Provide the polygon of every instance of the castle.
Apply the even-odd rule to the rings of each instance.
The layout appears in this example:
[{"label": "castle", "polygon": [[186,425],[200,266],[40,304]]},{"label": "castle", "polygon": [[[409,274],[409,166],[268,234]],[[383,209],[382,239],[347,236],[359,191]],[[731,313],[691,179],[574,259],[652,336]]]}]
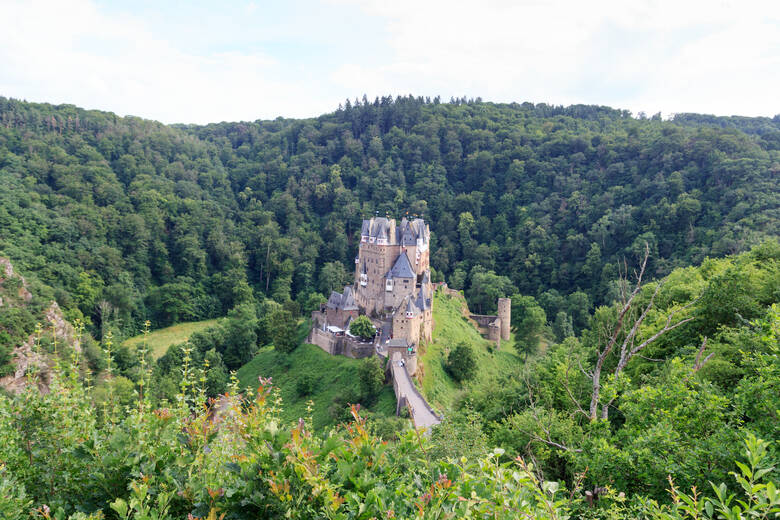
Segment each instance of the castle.
[{"label": "castle", "polygon": [[363,221],[358,255],[355,259],[354,284],[345,287],[342,293],[332,292],[327,302],[320,311],[315,311],[312,315],[315,325],[309,339],[329,352],[344,354],[353,357],[363,357],[364,351],[354,340],[338,340],[340,336],[345,336],[350,322],[360,314],[368,315],[381,331],[380,349],[392,339],[392,348],[406,344],[406,352],[412,353],[421,341],[432,341],[432,288],[430,272],[430,229],[423,219],[417,218],[413,220],[402,219],[398,225],[394,219],[377,217]]},{"label": "castle", "polygon": [[[409,408],[411,417],[416,427],[428,428],[442,421],[417,389],[410,377],[417,372],[417,348],[420,343],[432,341],[433,317],[433,288],[430,271],[430,229],[423,219],[401,220],[398,225],[394,219],[376,217],[362,222],[359,250],[355,262],[354,283],[344,287],[343,292],[333,291],[324,305],[312,313],[313,326],[307,341],[318,346],[330,354],[359,358],[376,355],[387,360],[386,367],[389,371],[397,401],[397,415],[403,407]],[[501,339],[509,339],[511,303],[508,298],[500,298],[498,304],[498,316],[470,315],[482,332],[499,346]],[[360,315],[367,315],[380,332],[372,340],[366,341],[349,333],[349,324]],[[449,290],[445,284],[440,284],[445,291]]]}]

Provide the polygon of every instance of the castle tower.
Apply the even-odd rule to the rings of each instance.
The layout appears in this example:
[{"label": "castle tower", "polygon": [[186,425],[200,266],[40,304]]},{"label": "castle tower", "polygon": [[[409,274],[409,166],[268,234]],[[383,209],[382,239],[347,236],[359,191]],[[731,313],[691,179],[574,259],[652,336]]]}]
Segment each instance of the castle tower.
[{"label": "castle tower", "polygon": [[498,316],[501,321],[501,339],[506,340],[510,340],[511,311],[511,298],[498,298]]}]

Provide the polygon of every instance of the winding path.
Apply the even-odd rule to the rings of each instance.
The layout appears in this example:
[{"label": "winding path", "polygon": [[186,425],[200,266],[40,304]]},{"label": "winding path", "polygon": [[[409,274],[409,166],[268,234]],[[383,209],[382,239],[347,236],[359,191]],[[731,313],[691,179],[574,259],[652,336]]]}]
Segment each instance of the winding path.
[{"label": "winding path", "polygon": [[414,424],[415,428],[430,430],[431,427],[440,423],[441,419],[436,415],[423,397],[416,388],[409,375],[405,367],[401,362],[402,358],[401,354],[396,352],[391,361],[391,369],[393,381],[393,385],[398,404],[398,409],[405,405],[409,408],[411,418]]}]

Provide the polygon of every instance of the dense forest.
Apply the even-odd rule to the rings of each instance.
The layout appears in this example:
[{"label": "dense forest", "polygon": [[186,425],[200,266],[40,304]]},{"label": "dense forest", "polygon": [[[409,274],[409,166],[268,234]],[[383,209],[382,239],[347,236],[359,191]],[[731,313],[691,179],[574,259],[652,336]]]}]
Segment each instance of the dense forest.
[{"label": "dense forest", "polygon": [[535,296],[550,317],[563,309],[580,331],[592,306],[612,300],[618,261],[636,262],[646,243],[651,246],[650,274],[661,277],[675,268],[742,251],[777,232],[780,212],[777,189],[780,119],[679,115],[672,121],[633,118],[628,112],[595,106],[501,105],[460,99],[445,103],[409,97],[348,102],[334,113],[308,120],[283,120],[174,127],[108,113],[0,99],[0,249],[23,272],[32,273],[57,291],[57,300],[71,318],[82,317],[94,334],[100,328],[136,334],[148,318],[155,327],[183,320],[219,316],[255,295],[267,296],[296,312],[306,308],[315,293],[326,294],[349,278],[360,219],[376,214],[421,214],[431,223],[435,276],[466,292],[472,306],[487,313],[494,304],[491,289]]},{"label": "dense forest", "polygon": [[[478,99],[362,98],[318,118],[175,126],[107,113],[0,98],[0,257],[9,258],[17,274],[0,276],[0,378],[13,370],[12,351],[25,343],[55,358],[44,395],[31,386],[17,397],[0,397],[0,508],[4,518],[94,518],[134,519],[295,517],[300,518],[518,517],[739,518],[732,505],[770,519],[780,506],[777,490],[780,305],[780,119],[678,114],[669,121],[605,107],[486,103]],[[379,366],[354,365],[354,387],[334,405],[333,430],[314,431],[311,416],[290,427],[282,418],[284,405],[269,380],[242,396],[234,375],[266,344],[257,365],[289,369],[294,365],[306,317],[332,290],[350,282],[362,217],[421,215],[431,224],[433,279],[462,292],[474,312],[493,313],[498,296],[511,296],[515,357],[492,378],[468,381],[475,367],[448,365],[458,396],[430,439],[346,405],[376,399],[383,382]],[[122,347],[122,340],[142,331],[207,318],[223,318],[155,360],[148,351]],[[77,354],[41,328],[54,300],[82,347]],[[493,355],[483,344],[454,345],[466,365]],[[305,396],[314,384],[310,375],[286,384]],[[233,401],[206,401],[228,390]]]}]

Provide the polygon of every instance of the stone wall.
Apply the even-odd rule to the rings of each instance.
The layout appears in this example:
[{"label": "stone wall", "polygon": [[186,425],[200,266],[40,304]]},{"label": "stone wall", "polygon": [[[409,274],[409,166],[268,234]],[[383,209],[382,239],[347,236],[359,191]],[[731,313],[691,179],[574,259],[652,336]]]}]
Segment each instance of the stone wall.
[{"label": "stone wall", "polygon": [[419,344],[420,340],[420,334],[423,323],[424,316],[423,313],[419,313],[411,318],[406,318],[405,313],[401,311],[398,311],[393,318],[392,333],[394,339],[406,339],[408,343],[415,345]]},{"label": "stone wall", "polygon": [[342,343],[343,352],[339,354],[355,359],[360,359],[371,356],[375,354],[375,347],[373,342],[363,342],[355,338],[345,337]]},{"label": "stone wall", "polygon": [[473,320],[481,327],[486,328],[499,317],[495,315],[485,315],[469,314],[469,318]]},{"label": "stone wall", "polygon": [[503,338],[501,334],[503,323],[499,316],[493,315],[484,315],[470,314],[469,318],[477,323],[480,333],[487,337],[487,339],[496,343],[497,347],[500,347],[500,342]]},{"label": "stone wall", "polygon": [[487,326],[487,336],[488,340],[495,342],[497,347],[500,347],[501,335],[501,320],[497,319]]},{"label": "stone wall", "polygon": [[337,337],[327,332],[313,326],[307,339],[308,343],[316,345],[323,349],[326,353],[333,355],[336,348]]},{"label": "stone wall", "polygon": [[371,342],[363,342],[357,339],[346,336],[337,336],[326,331],[313,327],[306,341],[319,347],[329,354],[334,355],[343,355],[350,358],[359,359],[374,355],[375,351],[375,345]]},{"label": "stone wall", "polygon": [[326,311],[326,316],[328,325],[333,325],[341,328],[345,328],[350,319],[354,319],[358,317],[358,309],[350,310],[334,309],[328,308]]}]

